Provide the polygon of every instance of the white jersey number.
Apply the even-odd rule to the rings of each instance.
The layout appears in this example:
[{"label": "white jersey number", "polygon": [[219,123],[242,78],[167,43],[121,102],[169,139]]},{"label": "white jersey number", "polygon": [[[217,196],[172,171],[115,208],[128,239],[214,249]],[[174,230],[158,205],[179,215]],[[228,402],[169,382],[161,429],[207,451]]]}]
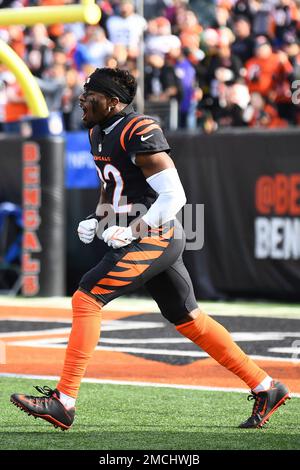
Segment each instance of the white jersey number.
[{"label": "white jersey number", "polygon": [[114,189],[112,205],[115,213],[126,213],[130,212],[132,208],[132,204],[126,204],[126,197],[122,196],[123,186],[124,188],[124,183],[121,175],[118,169],[110,164],[104,166],[103,175],[101,171],[97,166],[97,170],[100,178],[106,187],[108,179],[110,181],[110,174],[113,178],[115,183],[115,189]]}]

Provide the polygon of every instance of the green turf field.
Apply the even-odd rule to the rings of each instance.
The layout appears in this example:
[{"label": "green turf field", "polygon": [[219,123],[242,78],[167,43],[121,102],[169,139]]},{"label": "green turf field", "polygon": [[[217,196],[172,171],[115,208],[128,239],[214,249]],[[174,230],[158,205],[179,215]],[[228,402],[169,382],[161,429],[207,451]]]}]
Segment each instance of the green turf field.
[{"label": "green turf field", "polygon": [[113,385],[83,384],[77,406],[78,411],[75,422],[71,430],[64,432],[39,419],[35,420],[9,403],[9,397],[12,392],[34,393],[33,385],[43,385],[56,386],[50,381],[45,382],[23,379],[5,378],[1,377],[0,412],[0,450],[23,449],[72,449],[123,450],[128,449],[157,450],[248,449],[300,449],[300,421],[299,412],[300,398],[291,399],[273,415],[267,428],[255,430],[237,430],[237,425],[249,415],[253,402],[246,402],[247,394],[184,390],[176,389]]}]

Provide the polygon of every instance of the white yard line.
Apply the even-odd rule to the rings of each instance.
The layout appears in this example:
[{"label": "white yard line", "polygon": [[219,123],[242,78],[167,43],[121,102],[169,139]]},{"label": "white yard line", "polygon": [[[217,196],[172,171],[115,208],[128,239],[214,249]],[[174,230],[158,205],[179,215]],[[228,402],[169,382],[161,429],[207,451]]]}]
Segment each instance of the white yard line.
[{"label": "white yard line", "polygon": [[68,328],[61,328],[42,330],[27,331],[17,332],[12,332],[0,333],[0,338],[21,337],[30,337],[46,335],[51,335],[64,334],[68,336],[70,332],[70,327]]},{"label": "white yard line", "polygon": [[[116,346],[100,346],[96,346],[96,350],[100,351],[121,352],[137,354],[154,355],[177,356],[184,357],[207,358],[210,356],[206,353],[201,351],[185,350],[156,349]],[[64,337],[51,338],[22,340],[11,341],[7,343],[10,346],[16,346],[36,348],[57,349],[66,349],[66,344],[62,344],[62,342],[68,343],[68,335]],[[255,355],[250,354],[249,357],[256,360],[264,360],[278,362],[285,362],[294,364],[296,367],[300,362],[300,357],[291,358],[275,357],[271,356]]]},{"label": "white yard line", "polygon": [[[212,315],[229,316],[259,316],[285,318],[300,318],[300,305],[295,304],[251,302],[221,302],[199,301],[198,304],[203,310]],[[31,307],[33,311],[37,311],[41,307],[45,307],[53,309],[61,308],[71,311],[71,297],[33,298],[22,298],[16,297],[0,296],[0,306],[22,306]],[[157,305],[153,300],[141,298],[122,297],[112,301],[109,305],[104,308],[104,311],[122,311],[147,313],[151,312],[156,313],[160,313]]]},{"label": "white yard line", "polygon": [[[249,390],[245,388],[218,387],[202,386],[179,384],[158,383],[152,382],[125,381],[119,380],[114,380],[91,378],[84,378],[83,381],[85,383],[102,384],[117,385],[132,386],[144,387],[165,388],[169,388],[191,390],[207,391],[218,392],[230,392],[245,393],[249,393]],[[8,373],[0,373],[0,377],[29,379],[32,380],[59,380],[59,376],[37,375],[18,374]],[[300,398],[300,393],[292,393],[291,396],[296,398]]]}]

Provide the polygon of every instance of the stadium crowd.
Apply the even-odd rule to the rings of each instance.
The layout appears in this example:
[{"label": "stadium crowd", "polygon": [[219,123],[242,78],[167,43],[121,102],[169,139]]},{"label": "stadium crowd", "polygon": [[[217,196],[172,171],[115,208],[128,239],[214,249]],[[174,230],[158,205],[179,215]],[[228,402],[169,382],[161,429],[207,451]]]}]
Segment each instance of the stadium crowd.
[{"label": "stadium crowd", "polygon": [[[138,58],[144,47],[144,90],[146,103],[167,103],[174,99],[178,104],[179,127],[202,130],[209,133],[221,128],[242,126],[272,128],[291,126],[300,124],[300,108],[297,102],[297,87],[300,76],[300,0],[144,0],[144,15],[137,14],[135,0],[97,0],[102,12],[100,24],[95,26],[80,24],[59,24],[48,26],[37,24],[31,28],[19,26],[0,27],[0,38],[10,45],[26,63],[39,83],[51,111],[62,111],[66,130],[75,130],[81,128],[81,111],[78,105],[78,97],[85,79],[95,68],[104,66],[126,68],[139,78]],[[29,113],[25,100],[13,74],[0,62],[0,122],[10,122],[21,118]],[[0,8],[27,6],[69,4],[73,0],[0,0]]]}]

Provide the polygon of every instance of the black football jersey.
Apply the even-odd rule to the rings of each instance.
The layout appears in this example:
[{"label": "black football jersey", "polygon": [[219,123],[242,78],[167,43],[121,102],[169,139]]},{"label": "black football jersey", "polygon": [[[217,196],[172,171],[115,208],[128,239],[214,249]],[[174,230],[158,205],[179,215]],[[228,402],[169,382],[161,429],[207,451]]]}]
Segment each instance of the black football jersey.
[{"label": "black football jersey", "polygon": [[142,204],[148,209],[158,196],[147,182],[140,168],[135,165],[135,156],[140,153],[145,154],[151,154],[163,151],[169,153],[170,147],[158,123],[151,117],[136,113],[130,104],[120,113],[114,116],[102,126],[96,125],[90,131],[91,150],[98,173],[106,192],[108,202],[113,208],[115,214],[127,214],[129,221],[137,216],[136,209],[132,204]]}]

